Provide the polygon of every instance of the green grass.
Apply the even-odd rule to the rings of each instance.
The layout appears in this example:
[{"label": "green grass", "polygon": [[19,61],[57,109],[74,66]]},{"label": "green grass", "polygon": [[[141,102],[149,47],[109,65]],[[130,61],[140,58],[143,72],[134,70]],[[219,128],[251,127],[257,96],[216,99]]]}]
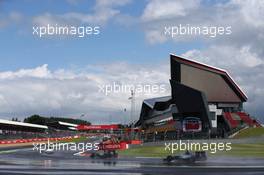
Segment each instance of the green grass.
[{"label": "green grass", "polygon": [[61,143],[74,142],[75,143],[87,141],[87,138],[84,136],[82,136],[78,138],[74,138],[67,140],[65,140],[57,141]]},{"label": "green grass", "polygon": [[130,148],[126,150],[119,151],[119,154],[125,156],[133,156],[138,157],[142,156],[147,157],[164,157],[164,156],[169,154],[169,151],[165,151],[164,146],[141,146],[134,148]]},{"label": "green grass", "polygon": [[[253,144],[232,144],[232,149],[229,151],[218,151],[214,154],[209,151],[207,151],[208,156],[229,156],[248,157],[264,157],[264,141],[263,143]],[[165,146],[138,146],[140,147],[131,148],[126,150],[120,151],[119,150],[119,154],[122,156],[127,156],[132,157],[130,156],[137,157],[166,157],[166,156],[171,154],[172,153],[167,150],[165,152]],[[178,154],[181,152],[179,151],[174,151],[174,154]]]},{"label": "green grass", "polygon": [[225,155],[236,156],[237,156],[260,157],[264,157],[264,143],[259,143],[257,144],[232,144],[232,150],[227,152],[222,153]]},{"label": "green grass", "polygon": [[241,131],[236,135],[235,136],[234,138],[242,138],[257,137],[264,136],[264,127],[259,127],[261,128],[248,128]]},{"label": "green grass", "polygon": [[82,136],[78,138],[74,138],[69,141],[73,142],[77,142],[75,143],[87,141],[87,138],[84,136]]},{"label": "green grass", "polygon": [[0,151],[0,154],[5,154],[17,152],[17,150],[2,150],[4,151]]}]

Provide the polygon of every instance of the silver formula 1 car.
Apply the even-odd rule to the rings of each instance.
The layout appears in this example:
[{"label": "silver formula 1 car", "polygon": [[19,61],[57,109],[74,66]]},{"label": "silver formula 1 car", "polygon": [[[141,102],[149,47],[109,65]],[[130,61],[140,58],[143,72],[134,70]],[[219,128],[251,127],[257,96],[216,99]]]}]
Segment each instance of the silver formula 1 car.
[{"label": "silver formula 1 car", "polygon": [[163,160],[164,162],[169,163],[185,164],[189,164],[194,163],[197,161],[203,161],[207,160],[207,156],[205,151],[195,151],[194,153],[187,150],[184,154],[178,155],[174,155],[176,156],[170,155],[168,156],[164,159]]}]

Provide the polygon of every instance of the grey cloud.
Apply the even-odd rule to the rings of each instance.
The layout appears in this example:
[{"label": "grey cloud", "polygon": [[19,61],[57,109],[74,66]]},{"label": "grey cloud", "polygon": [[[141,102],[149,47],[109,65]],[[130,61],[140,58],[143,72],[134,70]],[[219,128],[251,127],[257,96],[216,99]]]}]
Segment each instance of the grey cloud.
[{"label": "grey cloud", "polygon": [[[170,41],[179,43],[182,42],[189,42],[191,46],[194,40],[199,40],[204,46],[201,50],[194,49],[190,50],[183,54],[183,56],[228,70],[244,91],[248,94],[249,99],[244,108],[253,115],[260,117],[264,122],[264,112],[262,102],[264,98],[264,79],[263,75],[264,57],[264,49],[263,45],[264,41],[264,21],[262,20],[264,17],[264,2],[260,0],[230,0],[208,5],[203,1],[197,1],[195,8],[190,9],[186,8],[184,14],[185,15],[177,15],[178,11],[173,15],[166,12],[162,15],[162,19],[158,20],[155,18],[155,14],[146,14],[149,11],[148,6],[156,7],[153,4],[157,1],[149,1],[141,17],[148,16],[150,20],[152,15],[152,20],[146,21],[142,20],[142,25],[144,26],[145,36],[147,41],[152,44],[158,44]],[[170,25],[169,26],[177,25],[180,24],[194,26],[232,26],[232,34],[224,37],[224,35],[213,38],[202,36],[186,35],[178,36],[174,39],[164,36],[164,26]],[[163,6],[161,2],[158,7],[160,11],[166,10],[166,5]],[[166,1],[173,3],[174,1]]]},{"label": "grey cloud", "polygon": [[263,117],[264,112],[262,102],[264,98],[264,85],[263,87],[264,77],[263,71],[264,65],[264,60],[252,51],[247,47],[238,48],[230,46],[225,46],[218,45],[212,46],[204,50],[194,50],[186,52],[183,56],[211,65],[222,68],[228,71],[234,79],[240,86],[248,96],[248,102],[245,103],[245,107],[246,111],[260,119],[264,122],[264,115]]},{"label": "grey cloud", "polygon": [[[23,69],[15,71],[4,72],[0,72],[0,116],[10,117],[14,116],[20,118],[37,113],[38,114],[53,116],[73,116],[77,117],[84,113],[87,119],[93,122],[102,123],[108,121],[111,115],[114,122],[117,118],[121,119],[123,115],[129,116],[130,102],[128,99],[130,92],[111,93],[107,95],[99,90],[100,85],[112,84],[114,82],[125,84],[166,84],[166,92],[155,94],[137,94],[136,98],[137,112],[139,112],[141,103],[143,99],[155,96],[169,95],[169,65],[155,65],[160,69],[153,70],[152,66],[133,65],[126,63],[114,63],[109,65],[94,65],[98,71],[96,72],[90,71],[88,66],[77,73],[73,70],[67,70],[61,69],[53,71],[49,70],[47,65],[40,66],[33,69]],[[123,111],[125,107],[129,111],[125,114]]]}]

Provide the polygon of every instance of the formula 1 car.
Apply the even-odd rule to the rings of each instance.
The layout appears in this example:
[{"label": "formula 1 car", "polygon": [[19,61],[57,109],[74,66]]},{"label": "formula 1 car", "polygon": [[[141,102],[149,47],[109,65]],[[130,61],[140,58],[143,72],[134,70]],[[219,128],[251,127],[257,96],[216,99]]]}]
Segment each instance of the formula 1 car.
[{"label": "formula 1 car", "polygon": [[[115,151],[121,148],[120,147],[119,140],[117,138],[113,137],[104,137],[102,141],[99,145],[99,151],[91,154],[90,157],[94,159],[95,158],[99,158],[103,159],[108,158],[117,158],[118,156],[117,152]],[[99,153],[101,152],[103,151],[103,153]]]},{"label": "formula 1 car", "polygon": [[54,154],[54,150],[55,148],[50,146],[48,147],[47,148],[43,153],[43,154],[48,155]]},{"label": "formula 1 car", "polygon": [[112,151],[108,150],[110,151],[104,151],[104,152],[100,154],[101,153],[93,153],[89,156],[94,159],[97,158],[101,159],[110,158],[117,158],[118,156],[118,155],[115,150],[110,150]]},{"label": "formula 1 car", "polygon": [[186,164],[191,164],[196,162],[197,161],[203,161],[207,160],[207,156],[205,151],[196,151],[193,153],[187,150],[184,154],[172,156],[172,155],[167,156],[165,159],[163,159],[164,162],[169,163]]}]

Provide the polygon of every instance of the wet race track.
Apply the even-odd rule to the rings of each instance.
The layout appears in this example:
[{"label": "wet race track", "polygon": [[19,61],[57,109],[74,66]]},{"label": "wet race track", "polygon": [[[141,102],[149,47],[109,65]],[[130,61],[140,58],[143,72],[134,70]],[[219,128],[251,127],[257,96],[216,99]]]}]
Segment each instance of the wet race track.
[{"label": "wet race track", "polygon": [[159,158],[136,157],[136,158],[123,157],[107,159],[92,159],[88,156],[74,155],[74,152],[67,151],[59,151],[52,154],[41,154],[31,149],[33,148],[25,148],[9,151],[1,151],[0,170],[0,174],[77,174],[166,174],[179,174],[181,175],[198,174],[204,175],[209,174],[225,174],[236,175],[246,174],[250,175],[255,174],[264,174],[264,160],[254,158],[250,159],[238,158],[223,158],[225,157],[209,158],[205,163],[197,163],[189,166],[183,165],[170,165],[166,164]]}]

